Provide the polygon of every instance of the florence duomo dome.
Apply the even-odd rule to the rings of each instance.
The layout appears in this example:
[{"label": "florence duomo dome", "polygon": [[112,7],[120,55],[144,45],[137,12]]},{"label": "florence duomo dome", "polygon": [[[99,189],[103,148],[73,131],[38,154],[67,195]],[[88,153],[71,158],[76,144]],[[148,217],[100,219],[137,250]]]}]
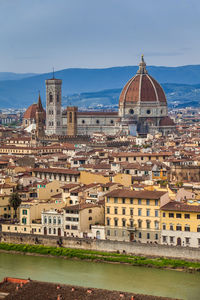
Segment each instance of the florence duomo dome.
[{"label": "florence duomo dome", "polygon": [[[141,60],[137,74],[130,79],[124,87],[121,93],[119,100],[119,117],[121,118],[121,122],[128,125],[129,123],[129,127],[135,125],[137,133],[155,133],[155,131],[159,131],[167,134],[166,130],[171,131],[171,127],[175,126],[173,122],[168,116],[167,102],[165,94],[160,84],[152,77],[148,73],[144,59],[142,54]],[[161,122],[164,118],[166,122]]]}]

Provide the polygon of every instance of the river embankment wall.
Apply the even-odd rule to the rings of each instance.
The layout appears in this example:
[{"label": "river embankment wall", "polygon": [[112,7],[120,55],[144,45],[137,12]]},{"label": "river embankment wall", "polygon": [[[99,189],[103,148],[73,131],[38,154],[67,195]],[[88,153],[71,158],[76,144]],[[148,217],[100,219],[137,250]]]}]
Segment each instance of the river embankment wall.
[{"label": "river embankment wall", "polygon": [[121,242],[117,241],[103,240],[83,238],[77,238],[49,236],[29,234],[8,233],[0,232],[0,242],[4,243],[27,244],[35,245],[54,246],[54,247],[61,246],[67,248],[74,248],[88,250],[92,250],[110,252],[114,252],[119,251],[120,253],[124,253],[136,255],[151,256],[164,257],[184,259],[193,260],[200,260],[200,249],[187,247],[175,246],[160,245],[154,244],[145,244],[133,242]]}]

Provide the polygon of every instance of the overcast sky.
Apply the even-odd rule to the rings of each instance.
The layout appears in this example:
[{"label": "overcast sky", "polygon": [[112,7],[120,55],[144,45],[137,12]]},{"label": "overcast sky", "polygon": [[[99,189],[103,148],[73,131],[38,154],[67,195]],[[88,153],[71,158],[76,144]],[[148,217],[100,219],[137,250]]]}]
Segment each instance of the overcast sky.
[{"label": "overcast sky", "polygon": [[177,66],[191,64],[200,64],[200,0],[0,0],[0,72],[50,72],[53,66],[57,70],[73,67],[87,67],[91,68],[130,65],[137,65],[143,53],[148,65]]}]

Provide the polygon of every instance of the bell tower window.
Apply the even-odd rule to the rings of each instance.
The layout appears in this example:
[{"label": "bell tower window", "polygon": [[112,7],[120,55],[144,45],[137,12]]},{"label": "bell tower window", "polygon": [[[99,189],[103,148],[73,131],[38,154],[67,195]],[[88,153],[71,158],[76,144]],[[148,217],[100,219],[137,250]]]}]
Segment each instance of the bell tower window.
[{"label": "bell tower window", "polygon": [[53,96],[50,92],[49,97],[49,102],[52,103],[53,101]]}]

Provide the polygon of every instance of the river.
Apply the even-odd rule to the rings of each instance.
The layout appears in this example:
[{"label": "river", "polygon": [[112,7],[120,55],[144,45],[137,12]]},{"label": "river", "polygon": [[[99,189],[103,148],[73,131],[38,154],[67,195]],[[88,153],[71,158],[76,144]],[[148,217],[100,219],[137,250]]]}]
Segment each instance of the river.
[{"label": "river", "polygon": [[116,264],[96,263],[76,260],[67,260],[59,258],[32,256],[13,254],[0,253],[0,281],[7,276],[22,278],[29,278],[41,281],[56,282],[66,284],[100,288],[146,294],[161,296],[166,296],[181,299],[200,300],[200,273],[191,274],[183,272],[131,266],[128,265]]}]

